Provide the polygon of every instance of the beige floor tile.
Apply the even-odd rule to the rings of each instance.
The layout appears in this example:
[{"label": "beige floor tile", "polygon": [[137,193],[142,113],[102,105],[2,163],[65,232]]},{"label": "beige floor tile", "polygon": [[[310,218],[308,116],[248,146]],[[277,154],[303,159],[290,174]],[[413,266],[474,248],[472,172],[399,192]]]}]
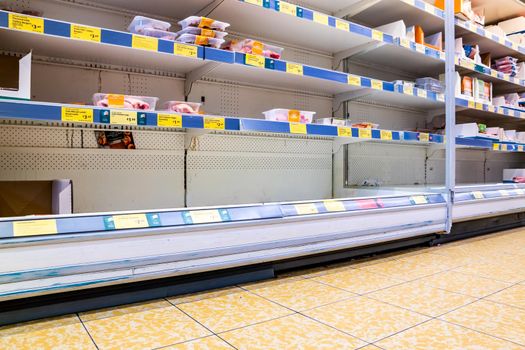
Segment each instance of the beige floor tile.
[{"label": "beige floor tile", "polygon": [[478,263],[476,264],[472,264],[460,267],[453,270],[458,272],[470,274],[492,279],[504,282],[515,283],[522,281],[525,277],[525,269],[518,269],[512,268],[503,264],[496,264]]},{"label": "beige floor tile", "polygon": [[374,342],[423,322],[430,318],[398,307],[393,306],[365,297],[356,297],[351,299],[328,305],[304,312],[307,315],[321,322],[364,340],[368,342]]},{"label": "beige floor tile", "polygon": [[176,305],[182,310],[213,331],[217,333],[242,327],[291,314],[293,311],[285,308],[244,290],[238,288],[229,292],[229,293],[214,297],[187,303]]},{"label": "beige floor tile", "polygon": [[92,321],[110,317],[121,316],[128,314],[139,313],[145,311],[156,309],[169,307],[172,306],[168,301],[164,300],[157,300],[155,301],[151,301],[132,304],[125,305],[80,313],[79,315],[81,320],[84,322]]},{"label": "beige floor tile", "polygon": [[467,304],[476,300],[476,298],[431,287],[419,281],[415,281],[392,287],[368,294],[369,297],[395,305],[423,314],[435,317]]},{"label": "beige floor tile", "polygon": [[439,269],[450,269],[465,265],[472,261],[471,257],[453,256],[446,256],[437,254],[429,253],[425,253],[412,256],[406,257],[401,258],[400,261],[402,261],[419,265],[420,264],[429,265],[435,267]]},{"label": "beige floor tile", "polygon": [[487,301],[488,300],[505,304],[516,307],[519,307],[525,309],[525,285],[516,285],[504,290],[488,297],[487,296]]},{"label": "beige floor tile", "polygon": [[354,296],[355,294],[317,282],[311,279],[280,279],[267,282],[246,285],[242,287],[254,293],[296,311],[301,311],[342,300]]},{"label": "beige floor tile", "polygon": [[230,350],[235,349],[229,345],[218,337],[216,336],[211,336],[209,337],[203,338],[179,344],[172,346],[165,347],[158,350]]},{"label": "beige floor tile", "polygon": [[362,341],[314,321],[301,315],[296,314],[294,315],[285,317],[221,334],[223,338],[239,350],[266,350],[270,349],[289,350],[295,349],[308,350],[318,350],[325,349],[329,350],[338,349],[355,349],[367,345]]},{"label": "beige floor tile", "polygon": [[71,315],[39,321],[36,321],[9,326],[0,327],[0,349],[5,350],[56,350],[82,349],[97,350],[80,321],[75,315]]},{"label": "beige floor tile", "polygon": [[239,287],[228,287],[226,288],[218,289],[207,291],[191,294],[180,295],[174,297],[168,298],[169,302],[174,305],[193,302],[217,297],[224,296],[242,291]]},{"label": "beige floor tile", "polygon": [[[210,332],[172,305],[166,302],[167,307],[158,307],[158,303],[153,303],[149,309],[142,307],[140,311],[135,309],[131,312],[118,312],[111,310],[116,316],[95,319],[84,323],[89,332],[97,345],[101,350],[110,349],[124,349],[128,350],[137,349],[145,349],[166,346],[210,335]],[[102,314],[107,311],[101,311]]]},{"label": "beige floor tile", "polygon": [[423,278],[420,281],[433,287],[467,295],[474,297],[481,298],[509,287],[510,283],[503,282],[474,275],[467,274],[451,271],[446,271],[441,273]]},{"label": "beige floor tile", "polygon": [[481,300],[470,305],[468,305],[442,317],[445,320],[454,323],[498,337],[521,344],[525,347],[525,313],[522,309],[483,300]]},{"label": "beige floor tile", "polygon": [[446,269],[447,268],[435,268],[437,267],[421,264],[411,263],[398,260],[394,260],[360,268],[368,272],[380,274],[388,276],[392,278],[408,281],[431,275]]},{"label": "beige floor tile", "polygon": [[313,278],[316,281],[320,282],[349,291],[354,293],[363,294],[406,282],[404,281],[395,279],[387,276],[369,272],[362,269],[352,269],[324,275],[319,277]]},{"label": "beige floor tile", "polygon": [[458,326],[438,320],[433,320],[410,329],[378,342],[377,345],[383,349],[388,350],[523,350],[523,348],[515,344]]}]

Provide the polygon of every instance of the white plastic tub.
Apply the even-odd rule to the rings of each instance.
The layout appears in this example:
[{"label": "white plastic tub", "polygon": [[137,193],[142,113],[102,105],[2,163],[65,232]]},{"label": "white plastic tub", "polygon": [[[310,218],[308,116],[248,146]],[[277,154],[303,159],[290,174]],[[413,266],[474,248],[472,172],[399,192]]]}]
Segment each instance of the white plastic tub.
[{"label": "white plastic tub", "polygon": [[201,103],[188,102],[180,101],[169,101],[165,103],[164,102],[163,109],[164,110],[172,112],[188,114],[199,114]]}]

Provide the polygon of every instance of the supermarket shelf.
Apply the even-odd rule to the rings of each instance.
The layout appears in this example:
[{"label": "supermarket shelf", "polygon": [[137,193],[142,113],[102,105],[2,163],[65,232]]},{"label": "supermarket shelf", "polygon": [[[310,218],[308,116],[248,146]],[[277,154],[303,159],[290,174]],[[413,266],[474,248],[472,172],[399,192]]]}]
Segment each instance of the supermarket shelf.
[{"label": "supermarket shelf", "polygon": [[522,124],[525,120],[525,112],[502,107],[495,107],[495,106],[483,103],[477,103],[461,98],[456,98],[456,104],[458,108],[458,114],[469,117],[490,121],[498,121],[504,123]]},{"label": "supermarket shelf", "polygon": [[459,149],[460,148],[485,149],[486,150],[498,152],[525,152],[525,144],[523,144],[512,142],[506,142],[494,141],[485,139],[471,138],[456,138],[456,143]]},{"label": "supermarket shelf", "polygon": [[[182,275],[280,260],[419,236],[443,231],[445,226],[445,200],[441,194],[418,193],[408,196],[351,199],[214,208],[183,209],[166,211],[44,217],[37,219],[1,220],[2,230],[17,237],[0,240],[4,258],[14,263],[0,267],[0,300],[5,300],[150,279]],[[49,233],[41,236],[30,235],[36,231]],[[78,254],[79,248],[91,254]]]},{"label": "supermarket shelf", "polygon": [[[126,66],[152,70],[161,69],[184,74],[204,65],[203,59],[203,48],[198,46],[176,44],[170,41],[160,40],[153,40],[159,43],[151,50],[133,48],[133,38],[140,37],[127,33],[97,28],[101,32],[98,41],[71,39],[71,23],[44,19],[43,33],[8,29],[8,12],[0,11],[0,49],[8,51],[27,52],[31,50],[36,55],[101,63]],[[189,56],[175,55],[175,45]]]},{"label": "supermarket shelf", "polygon": [[[72,123],[83,125],[93,124],[103,126],[111,125],[116,126],[129,126],[140,127],[202,130],[213,131],[244,132],[273,133],[300,136],[325,137],[334,138],[339,137],[343,140],[348,139],[354,142],[365,141],[379,141],[428,144],[440,144],[445,141],[441,135],[404,131],[399,131],[351,128],[312,124],[297,124],[285,122],[278,122],[249,118],[243,119],[224,117],[192,115],[183,115],[166,112],[142,112],[113,109],[104,109],[96,107],[34,102],[0,100],[0,119],[28,120],[37,121]],[[122,118],[116,121],[116,115],[121,116],[122,111],[129,119],[123,124]]]},{"label": "supermarket shelf", "polygon": [[490,24],[494,23],[521,15],[525,15],[525,5],[515,0],[501,0],[496,2],[491,0],[476,0],[473,5],[475,10],[484,10],[485,15],[486,19],[486,23]]},{"label": "supermarket shelf", "polygon": [[509,92],[520,92],[525,91],[525,81],[497,71],[486,66],[478,64],[467,58],[456,58],[456,64],[459,68],[458,71],[462,74],[466,74],[475,76],[485,81],[489,81],[493,83],[494,89],[498,94]]}]

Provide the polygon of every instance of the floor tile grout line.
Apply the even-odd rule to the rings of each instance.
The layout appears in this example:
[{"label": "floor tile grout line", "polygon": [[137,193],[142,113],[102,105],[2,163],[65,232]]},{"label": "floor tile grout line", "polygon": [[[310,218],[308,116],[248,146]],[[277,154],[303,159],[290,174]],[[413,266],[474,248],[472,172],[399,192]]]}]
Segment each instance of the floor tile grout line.
[{"label": "floor tile grout line", "polygon": [[147,350],[159,350],[166,349],[166,348],[178,345],[189,343],[191,342],[200,340],[216,336],[216,334],[210,334],[208,335],[192,339],[187,340],[180,342],[173,343],[168,345],[165,345],[158,347]]},{"label": "floor tile grout line", "polygon": [[169,299],[165,298],[163,299],[167,301],[167,302],[171,304],[174,308],[178,310],[184,314],[198,324],[211,333],[211,335],[215,335],[216,336],[234,349],[238,350],[237,348],[228,342],[220,336],[214,331],[208,327],[206,326],[191,315],[185,311],[173,304]]},{"label": "floor tile grout line", "polygon": [[89,331],[87,327],[84,323],[79,313],[74,314],[76,315],[80,322],[82,326],[86,332],[93,343],[96,349],[99,350],[98,344],[95,341],[93,337]]},{"label": "floor tile grout line", "polygon": [[438,320],[457,326],[476,332],[482,334],[495,338],[518,345],[521,347],[525,347],[525,343],[522,344],[505,338],[500,337],[502,336],[497,336],[493,334],[487,333],[487,332],[476,329],[457,323],[441,319]]}]

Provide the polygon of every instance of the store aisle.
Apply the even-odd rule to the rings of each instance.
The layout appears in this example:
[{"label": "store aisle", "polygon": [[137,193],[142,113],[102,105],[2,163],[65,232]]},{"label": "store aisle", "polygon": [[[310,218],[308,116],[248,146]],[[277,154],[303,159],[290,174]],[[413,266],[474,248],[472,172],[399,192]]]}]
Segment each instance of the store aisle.
[{"label": "store aisle", "polygon": [[277,279],[203,293],[84,313],[0,328],[0,349],[168,349],[172,350],[193,349],[388,349],[404,350],[419,349],[498,349],[502,350],[525,349],[525,228],[482,237],[433,248],[418,249],[288,274]]}]

